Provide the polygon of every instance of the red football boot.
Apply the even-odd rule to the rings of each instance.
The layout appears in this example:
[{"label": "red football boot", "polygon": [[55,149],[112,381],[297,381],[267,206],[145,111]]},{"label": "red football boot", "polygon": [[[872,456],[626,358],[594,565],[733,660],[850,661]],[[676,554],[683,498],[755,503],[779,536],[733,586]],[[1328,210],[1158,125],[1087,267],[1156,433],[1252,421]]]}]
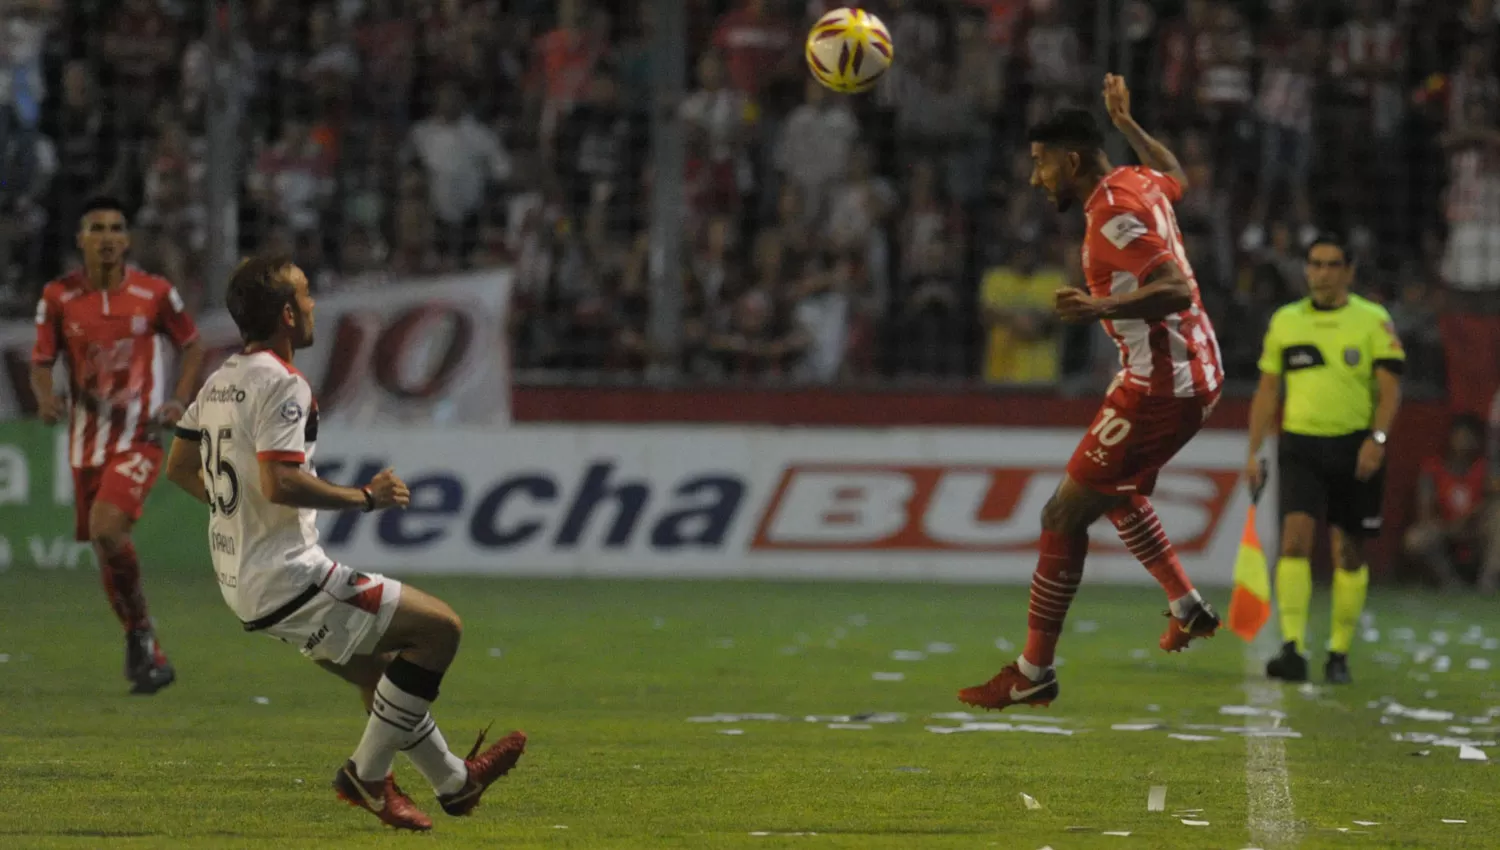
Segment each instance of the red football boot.
[{"label": "red football boot", "polygon": [[481,796],[490,785],[511,770],[519,760],[525,749],[526,737],[522,731],[513,731],[477,756],[488,732],[488,727],[479,734],[473,747],[465,759],[468,776],[465,786],[452,794],[438,796],[439,803],[447,814],[457,816],[469,815],[477,806]]},{"label": "red football boot", "polygon": [[1220,618],[1207,602],[1201,602],[1183,618],[1174,617],[1169,610],[1165,615],[1169,618],[1169,626],[1160,638],[1159,645],[1165,651],[1171,653],[1179,652],[1187,648],[1193,639],[1211,638],[1222,623]]},{"label": "red football boot", "polygon": [[375,815],[383,823],[394,828],[418,831],[426,831],[432,829],[432,822],[395,783],[393,774],[388,774],[383,781],[366,782],[358,778],[354,762],[350,759],[336,774],[332,784],[338,798],[355,807],[363,808]]},{"label": "red football boot", "polygon": [[1049,669],[1040,680],[1034,681],[1021,672],[1017,664],[1010,664],[983,685],[962,689],[958,695],[960,701],[971,706],[1000,710],[1012,705],[1026,705],[1047,706],[1058,697],[1059,689],[1055,671]]}]

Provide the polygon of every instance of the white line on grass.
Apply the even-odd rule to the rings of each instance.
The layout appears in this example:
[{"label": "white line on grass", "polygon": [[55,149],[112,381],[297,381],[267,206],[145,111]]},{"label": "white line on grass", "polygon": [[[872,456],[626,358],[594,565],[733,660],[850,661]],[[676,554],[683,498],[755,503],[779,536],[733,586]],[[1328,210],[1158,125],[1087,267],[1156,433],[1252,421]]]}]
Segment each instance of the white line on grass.
[{"label": "white line on grass", "polygon": [[[1300,837],[1300,831],[1296,823],[1285,753],[1285,740],[1277,737],[1246,736],[1246,767],[1247,825],[1253,845],[1268,850],[1295,847]],[[1273,634],[1275,627],[1272,623],[1270,630],[1262,630],[1259,639],[1245,646],[1245,672],[1244,691],[1248,705],[1279,710],[1282,706],[1281,687],[1265,680],[1264,663],[1278,649]],[[1276,716],[1245,719],[1247,725],[1271,726],[1278,722]]]}]

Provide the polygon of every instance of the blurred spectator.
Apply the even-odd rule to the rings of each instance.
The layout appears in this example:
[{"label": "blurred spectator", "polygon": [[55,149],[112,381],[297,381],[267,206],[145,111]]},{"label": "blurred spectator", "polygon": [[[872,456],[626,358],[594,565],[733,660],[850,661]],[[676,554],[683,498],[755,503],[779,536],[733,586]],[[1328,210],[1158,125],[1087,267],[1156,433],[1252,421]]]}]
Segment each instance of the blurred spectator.
[{"label": "blurred spectator", "polygon": [[809,344],[807,332],[777,309],[772,294],[762,289],[752,289],[735,300],[722,329],[710,336],[708,348],[725,375],[732,378],[780,377],[789,374]]},{"label": "blurred spectator", "polygon": [[533,46],[532,87],[539,90],[541,102],[539,131],[545,147],[549,148],[559,123],[584,92],[591,75],[606,47],[603,34],[591,26],[586,14],[590,11],[583,0],[559,0],[557,7],[557,26],[539,37]]},{"label": "blurred spectator", "polygon": [[774,159],[775,167],[798,191],[803,204],[803,214],[809,223],[816,218],[825,205],[824,199],[831,185],[846,172],[853,146],[859,134],[859,125],[846,99],[835,96],[810,77],[805,84],[804,102],[792,110],[781,126],[775,146]]},{"label": "blurred spectator", "polygon": [[[1252,63],[1254,56],[1254,43],[1238,9],[1229,3],[1218,3],[1210,7],[1206,30],[1195,43],[1197,78],[1197,112],[1201,113],[1201,119],[1210,129],[1211,159],[1229,169],[1245,161],[1244,153],[1250,133],[1250,105],[1253,95]],[[1224,175],[1232,192],[1238,190],[1240,175],[1228,171]]]},{"label": "blurred spectator", "polygon": [[14,113],[14,119],[21,128],[34,131],[41,121],[42,107],[48,96],[44,59],[47,40],[51,37],[56,26],[59,7],[57,0],[9,0],[0,10],[0,106],[9,107]]},{"label": "blurred spectator", "polygon": [[1052,309],[1056,291],[1069,285],[1061,267],[1043,262],[1034,243],[1022,243],[1010,263],[992,268],[985,273],[981,286],[979,304],[987,335],[983,377],[986,382],[1000,384],[1052,384],[1060,377],[1060,352],[1057,323]]},{"label": "blurred spectator", "polygon": [[713,46],[723,53],[728,75],[728,84],[754,102],[770,83],[793,76],[797,68],[799,40],[787,19],[772,12],[768,0],[737,0],[735,7],[720,17],[713,35]]},{"label": "blurred spectator", "polygon": [[113,88],[111,99],[123,118],[140,122],[146,118],[171,84],[170,76],[177,64],[177,31],[174,23],[154,0],[123,0],[115,7],[102,41],[102,55],[112,74]]},{"label": "blurred spectator", "polygon": [[1083,51],[1075,25],[1065,6],[1068,0],[1031,0],[1032,22],[1025,35],[1025,60],[1028,80],[1033,92],[1033,108],[1049,112],[1064,104],[1084,85]]},{"label": "blurred spectator", "polygon": [[1479,413],[1500,384],[1500,131],[1494,128],[1492,106],[1480,98],[1468,103],[1462,128],[1448,132],[1442,140],[1449,156],[1449,181],[1446,200],[1448,235],[1441,272],[1449,291],[1450,309],[1443,317],[1443,339],[1449,350],[1448,372],[1454,410]]},{"label": "blurred spectator", "polygon": [[402,160],[420,162],[427,174],[432,209],[438,220],[438,237],[444,256],[455,260],[466,257],[477,239],[478,215],[487,187],[507,180],[512,174],[511,161],[494,131],[481,124],[466,110],[462,91],[450,83],[439,90],[435,114],[413,125]]},{"label": "blurred spectator", "polygon": [[1404,171],[1396,168],[1402,161],[1398,133],[1402,126],[1406,99],[1402,85],[1406,59],[1406,35],[1400,22],[1382,13],[1381,0],[1355,0],[1353,17],[1336,31],[1330,63],[1337,101],[1335,114],[1338,127],[1346,132],[1343,149],[1336,161],[1343,185],[1341,218],[1363,228],[1377,228],[1391,240],[1402,236],[1392,226],[1396,214],[1405,206]]},{"label": "blurred spectator", "polygon": [[1263,243],[1266,218],[1277,192],[1284,189],[1291,203],[1294,224],[1301,228],[1301,241],[1306,242],[1314,234],[1313,217],[1308,182],[1315,147],[1313,121],[1322,35],[1315,29],[1291,35],[1285,44],[1273,46],[1261,72],[1260,91],[1256,104],[1260,125],[1261,146],[1259,184],[1250,216],[1250,224],[1242,240],[1244,249],[1254,251]]},{"label": "blurred spectator", "polygon": [[850,290],[856,260],[846,257],[828,265],[811,264],[802,280],[792,285],[791,299],[794,303],[794,321],[806,339],[806,351],[794,373],[800,380],[817,383],[829,383],[840,377],[845,365],[845,356],[850,344],[851,306]]},{"label": "blurred spectator", "polygon": [[1484,422],[1475,416],[1463,415],[1454,418],[1449,429],[1447,448],[1443,456],[1423,460],[1417,483],[1417,518],[1404,537],[1404,553],[1445,589],[1454,589],[1465,579],[1471,583],[1477,581],[1484,556],[1489,511],[1486,503],[1487,463],[1484,454]]},{"label": "blurred spectator", "polygon": [[334,188],[334,154],[315,139],[312,129],[304,119],[292,117],[284,121],[280,137],[261,152],[247,180],[247,189],[267,217],[285,221],[296,234],[317,231],[325,207],[330,202]]},{"label": "blurred spectator", "polygon": [[1157,94],[1160,99],[1162,121],[1168,129],[1182,129],[1196,108],[1199,66],[1199,42],[1209,38],[1207,31],[1210,7],[1208,0],[1186,0],[1181,14],[1164,21],[1157,41],[1160,56],[1157,65],[1159,72]]},{"label": "blurred spectator", "polygon": [[877,287],[884,288],[888,285],[890,246],[882,227],[897,207],[898,196],[891,182],[873,173],[873,162],[868,148],[858,145],[851,154],[850,166],[844,179],[835,184],[829,194],[829,203],[823,235],[832,250],[839,252],[858,252],[870,270]]},{"label": "blurred spectator", "polygon": [[617,80],[605,73],[599,73],[591,82],[583,99],[563,122],[558,139],[557,170],[572,215],[580,221],[596,202],[602,203],[606,224],[612,233],[623,232],[635,224],[632,205],[635,199],[626,189],[639,171],[648,144],[641,121],[622,107]]},{"label": "blurred spectator", "polygon": [[718,53],[709,50],[700,59],[698,65],[699,87],[690,93],[679,108],[679,116],[692,134],[703,141],[708,164],[712,168],[728,167],[739,193],[749,188],[749,180],[744,176],[749,164],[744,155],[755,119],[752,103],[743,92],[729,87],[723,60]]},{"label": "blurred spectator", "polygon": [[415,72],[417,33],[415,22],[405,17],[398,0],[367,0],[365,13],[354,28],[353,41],[363,73],[358,76],[360,103],[382,121],[392,124],[398,133],[403,131],[408,119]]},{"label": "blurred spectator", "polygon": [[85,61],[73,60],[64,67],[61,101],[44,124],[44,133],[54,140],[58,159],[58,170],[54,196],[56,218],[70,228],[76,223],[78,213],[91,197],[98,195],[118,195],[125,186],[125,169],[129,162],[115,112],[102,102],[94,77]]},{"label": "blurred spectator", "polygon": [[1444,352],[1441,331],[1439,293],[1428,286],[1419,270],[1403,269],[1398,297],[1386,305],[1406,354],[1403,379],[1421,385],[1441,384],[1444,374]]}]

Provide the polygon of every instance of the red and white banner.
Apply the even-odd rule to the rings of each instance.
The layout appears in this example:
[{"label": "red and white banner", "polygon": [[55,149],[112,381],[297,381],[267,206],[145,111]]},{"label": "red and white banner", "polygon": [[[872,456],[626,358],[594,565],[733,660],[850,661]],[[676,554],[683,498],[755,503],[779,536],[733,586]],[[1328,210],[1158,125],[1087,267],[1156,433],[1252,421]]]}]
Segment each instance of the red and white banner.
[{"label": "red and white banner", "polygon": [[[1041,509],[1056,487],[1079,434],[1071,430],[1011,429],[802,429],[707,427],[522,426],[501,431],[336,430],[326,433],[317,458],[320,473],[340,483],[359,483],[389,465],[406,478],[414,493],[409,510],[373,515],[353,513],[324,517],[324,543],[335,558],[363,567],[397,573],[460,572],[501,575],[727,577],[1022,582],[1034,566]],[[1205,432],[1162,472],[1153,502],[1191,575],[1201,584],[1229,584],[1248,497],[1238,478],[1245,447],[1242,433]],[[1095,528],[1086,574],[1091,580],[1151,582],[1105,521]]]},{"label": "red and white banner", "polygon": [[[378,289],[341,293],[317,298],[315,345],[297,354],[297,365],[313,385],[325,422],[343,426],[397,425],[502,425],[510,421],[510,382],[505,326],[511,279],[510,271],[498,270],[394,282]],[[0,352],[6,367],[0,386],[0,420],[23,415],[23,399],[29,398],[30,353],[35,337],[35,326],[27,321],[0,324]],[[217,311],[197,319],[207,353],[205,375],[241,346],[237,330],[227,312]]]}]

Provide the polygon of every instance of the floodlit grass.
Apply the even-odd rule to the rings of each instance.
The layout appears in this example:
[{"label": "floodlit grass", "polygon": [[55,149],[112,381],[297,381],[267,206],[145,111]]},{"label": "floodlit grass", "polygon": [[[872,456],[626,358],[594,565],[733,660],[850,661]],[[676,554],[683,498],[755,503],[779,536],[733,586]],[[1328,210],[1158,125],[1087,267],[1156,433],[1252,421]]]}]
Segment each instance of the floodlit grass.
[{"label": "floodlit grass", "polygon": [[[1185,725],[1269,722],[1219,714],[1220,706],[1247,703],[1244,645],[1227,633],[1180,657],[1156,650],[1163,604],[1156,590],[1085,586],[1060,649],[1062,696],[1042,720],[984,719],[1064,727],[1072,736],[1019,732],[932,733],[925,727],[958,725],[935,713],[963,711],[953,692],[984,680],[1016,653],[996,649],[997,636],[1018,644],[1024,636],[1025,589],[947,586],[418,580],[417,584],[448,599],[466,620],[465,644],[434,711],[451,745],[462,752],[483,725],[526,729],[533,742],[517,770],[494,787],[471,819],[444,817],[412,766],[398,760],[398,777],[437,822],[430,836],[397,835],[335,800],[327,784],[365,724],[352,689],[318,670],[289,646],[240,631],[205,571],[149,574],[148,589],[162,638],[181,674],[178,683],[154,698],[129,697],[120,674],[121,638],[91,575],[15,571],[0,579],[0,815],[0,847],[144,847],[319,848],[392,846],[598,848],[1226,848],[1250,847],[1246,738],[1208,730],[1206,743],[1168,739]],[[1494,763],[1460,762],[1455,748],[1392,741],[1392,733],[1422,731],[1496,740],[1500,718],[1500,691],[1494,672],[1467,669],[1468,658],[1500,659],[1482,640],[1500,634],[1500,616],[1490,601],[1400,593],[1372,595],[1378,643],[1360,642],[1354,657],[1355,686],[1281,691],[1282,724],[1303,736],[1282,742],[1293,804],[1290,848],[1500,848],[1500,776]],[[905,719],[864,729],[831,729],[804,716],[901,712]],[[1452,721],[1383,720],[1380,698],[1456,712]],[[781,714],[787,721],[687,722],[716,712]],[[892,660],[893,650],[923,651],[936,641],[954,647],[916,661]],[[1166,813],[1147,812],[1148,790],[1167,786]],[[1172,813],[1197,808],[1209,827],[1184,826]],[[1437,673],[1413,656],[1449,656],[1450,672]],[[1113,731],[1112,723],[1164,723],[1153,731]],[[875,681],[875,672],[902,672],[902,681]],[[1042,804],[1027,810],[1023,792]]]}]

